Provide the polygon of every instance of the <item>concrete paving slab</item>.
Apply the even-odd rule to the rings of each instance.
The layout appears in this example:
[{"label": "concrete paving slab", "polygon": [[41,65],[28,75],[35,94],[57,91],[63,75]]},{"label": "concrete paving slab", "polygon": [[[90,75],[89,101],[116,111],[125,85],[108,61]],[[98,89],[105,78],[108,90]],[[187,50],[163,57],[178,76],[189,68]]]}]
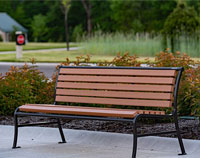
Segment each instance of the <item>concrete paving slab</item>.
[{"label": "concrete paving slab", "polygon": [[[64,144],[58,144],[57,142],[61,140],[58,129],[54,128],[34,127],[25,127],[19,129],[19,139],[18,144],[23,148],[16,149],[12,149],[13,133],[13,126],[6,126],[0,125],[0,158],[131,158],[132,146],[132,135],[128,134],[123,134],[103,132],[86,131],[82,130],[76,130],[64,129],[64,133],[68,142]],[[137,158],[200,158],[200,140],[184,140],[184,144],[186,149],[187,155],[183,156],[179,156],[177,155],[180,151],[177,138],[150,137],[144,137],[138,139],[138,149]]]}]

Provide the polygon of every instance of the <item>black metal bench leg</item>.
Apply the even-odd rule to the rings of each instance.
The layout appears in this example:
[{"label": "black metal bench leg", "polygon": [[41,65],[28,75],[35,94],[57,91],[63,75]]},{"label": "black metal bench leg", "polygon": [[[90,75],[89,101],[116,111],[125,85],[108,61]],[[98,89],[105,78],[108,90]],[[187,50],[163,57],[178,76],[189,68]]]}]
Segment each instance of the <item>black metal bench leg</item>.
[{"label": "black metal bench leg", "polygon": [[137,130],[136,123],[133,123],[133,145],[132,158],[136,158],[137,146]]},{"label": "black metal bench leg", "polygon": [[178,155],[186,155],[185,149],[183,143],[182,138],[180,133],[180,129],[179,128],[177,115],[175,115],[174,117],[176,132],[177,130],[177,135],[179,143],[181,150],[182,153]]},{"label": "black metal bench leg", "polygon": [[13,149],[18,148],[20,148],[20,146],[17,146],[18,132],[18,118],[16,112],[17,111],[19,110],[17,108],[14,114],[14,135],[13,148],[12,146]]},{"label": "black metal bench leg", "polygon": [[66,143],[65,137],[61,126],[60,119],[59,118],[57,119],[59,131],[61,136],[62,142],[58,142],[61,143]]}]

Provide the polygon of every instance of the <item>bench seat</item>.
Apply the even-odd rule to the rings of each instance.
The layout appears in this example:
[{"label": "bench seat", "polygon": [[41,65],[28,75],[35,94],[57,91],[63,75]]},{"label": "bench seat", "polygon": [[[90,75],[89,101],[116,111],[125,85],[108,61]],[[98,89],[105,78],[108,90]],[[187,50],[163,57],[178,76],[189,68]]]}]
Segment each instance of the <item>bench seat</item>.
[{"label": "bench seat", "polygon": [[60,105],[42,104],[27,104],[19,107],[20,111],[29,112],[47,113],[56,114],[67,114],[76,115],[95,116],[112,117],[129,118],[133,118],[138,114],[148,114],[159,115],[163,115],[166,113],[163,111],[143,110],[122,109],[109,108],[105,108],[99,107],[101,108],[95,107],[72,106]]}]

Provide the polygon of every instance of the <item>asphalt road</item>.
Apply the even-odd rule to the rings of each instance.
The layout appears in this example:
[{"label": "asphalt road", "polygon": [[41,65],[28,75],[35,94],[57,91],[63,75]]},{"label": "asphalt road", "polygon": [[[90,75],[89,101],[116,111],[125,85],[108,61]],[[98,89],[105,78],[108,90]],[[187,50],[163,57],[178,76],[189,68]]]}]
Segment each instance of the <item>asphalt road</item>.
[{"label": "asphalt road", "polygon": [[[37,66],[40,71],[45,73],[45,75],[49,78],[51,78],[53,73],[57,70],[55,69],[58,64],[59,63],[36,63],[38,64],[33,64]],[[4,74],[3,75],[7,72],[8,72],[11,66],[15,66],[22,67],[25,63],[8,62],[7,62],[0,62],[0,73]],[[28,65],[32,65],[31,63],[27,63]]]}]

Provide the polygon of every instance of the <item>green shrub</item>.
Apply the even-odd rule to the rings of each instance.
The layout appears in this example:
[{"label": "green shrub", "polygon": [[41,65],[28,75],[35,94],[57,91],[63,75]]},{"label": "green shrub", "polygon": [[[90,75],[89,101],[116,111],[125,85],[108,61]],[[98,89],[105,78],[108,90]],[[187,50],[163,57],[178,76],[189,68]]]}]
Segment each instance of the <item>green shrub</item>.
[{"label": "green shrub", "polygon": [[181,115],[196,115],[200,116],[200,89],[200,63],[198,63],[191,59],[188,55],[183,53],[177,52],[174,54],[167,51],[163,52],[161,52],[155,56],[155,62],[154,66],[159,67],[184,67],[184,69],[179,87],[178,104],[178,110]]},{"label": "green shrub", "polygon": [[53,102],[54,90],[54,81],[49,82],[47,77],[45,77],[43,73],[42,73],[33,66],[24,65],[22,68],[20,68],[12,66],[10,70],[6,74],[5,76],[0,75],[0,114],[5,115],[12,115],[14,111],[17,107],[26,103],[51,103]]}]

